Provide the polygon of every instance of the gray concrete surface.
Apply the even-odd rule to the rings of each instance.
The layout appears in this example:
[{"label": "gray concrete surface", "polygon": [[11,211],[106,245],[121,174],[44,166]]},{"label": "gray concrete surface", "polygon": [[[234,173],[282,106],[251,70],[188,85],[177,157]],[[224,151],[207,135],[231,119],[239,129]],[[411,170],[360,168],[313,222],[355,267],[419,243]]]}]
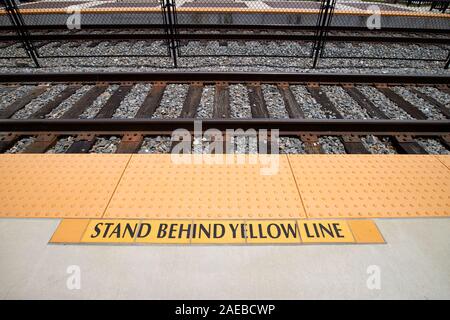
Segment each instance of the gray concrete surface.
[{"label": "gray concrete surface", "polygon": [[[308,26],[315,26],[317,21],[317,14],[280,14],[218,13],[199,14],[185,13],[178,13],[177,17],[179,24],[202,24],[225,25],[241,24],[258,25],[285,25]],[[98,14],[82,13],[81,25],[96,24],[163,24],[161,13],[124,13],[102,14]],[[448,29],[450,25],[449,19],[443,18],[439,18],[439,12],[437,15],[428,17],[402,16],[395,16],[381,15],[381,24],[382,28],[397,27],[424,29]],[[60,25],[65,26],[70,15],[68,14],[28,14],[23,16],[24,20],[27,25]],[[350,15],[336,14],[333,19],[331,25],[338,26],[367,27],[367,16],[363,15]],[[6,16],[0,16],[0,26],[9,26],[10,22]],[[428,13],[429,8],[424,8],[423,12]]]},{"label": "gray concrete surface", "polygon": [[[304,246],[257,246],[253,247],[223,246],[124,246],[48,245],[47,242],[58,224],[58,220],[38,220],[0,219],[0,299],[230,299],[379,299],[383,298],[404,299],[450,299],[450,219],[375,220],[387,241],[387,245],[326,245]],[[71,265],[80,266],[81,286],[79,290],[68,290],[66,283],[68,278],[67,269]],[[372,265],[378,266],[380,271],[380,289],[369,290],[366,283],[369,276],[366,269]]]}]

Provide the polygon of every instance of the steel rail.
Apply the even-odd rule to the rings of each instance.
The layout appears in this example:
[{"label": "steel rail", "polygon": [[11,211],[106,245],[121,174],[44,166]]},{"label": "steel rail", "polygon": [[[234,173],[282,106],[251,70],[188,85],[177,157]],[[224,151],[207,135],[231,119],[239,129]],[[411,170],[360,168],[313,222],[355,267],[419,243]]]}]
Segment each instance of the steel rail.
[{"label": "steel rail", "polygon": [[[38,34],[30,35],[29,39],[33,41],[59,41],[96,40],[163,40],[167,38],[167,35],[163,33],[126,33],[104,34],[78,33],[69,33],[65,34]],[[315,41],[315,35],[283,34],[247,34],[231,33],[223,34],[193,33],[189,34],[180,32],[177,35],[177,40],[237,40],[282,41]],[[397,37],[372,35],[374,36],[331,35],[327,35],[327,41],[334,42],[374,42],[397,43],[443,44],[449,43],[450,39],[441,37],[419,37],[403,36]],[[18,41],[22,38],[16,35],[0,35],[0,41]]]},{"label": "steel rail", "polygon": [[106,83],[125,82],[168,82],[175,83],[198,82],[208,83],[221,82],[243,83],[248,82],[281,83],[279,82],[297,83],[350,84],[348,83],[367,84],[409,84],[450,85],[450,76],[444,75],[403,75],[381,74],[344,74],[322,73],[275,73],[239,72],[175,72],[121,72],[99,73],[8,73],[0,74],[0,83],[20,83],[24,84],[39,83],[69,83],[74,82],[95,83],[102,82]]},{"label": "steel rail", "polygon": [[163,132],[170,133],[177,129],[183,129],[193,132],[196,127],[201,125],[201,130],[216,129],[220,131],[243,129],[242,130],[253,129],[257,130],[266,129],[278,129],[282,135],[288,133],[294,134],[307,133],[325,135],[338,135],[347,134],[364,135],[368,134],[387,135],[400,135],[404,134],[423,135],[446,135],[450,133],[450,120],[346,120],[328,119],[324,120],[292,119],[275,120],[269,119],[210,119],[206,120],[188,119],[173,119],[169,120],[149,119],[71,119],[67,120],[49,119],[18,120],[2,119],[0,123],[0,132],[7,133],[35,133],[39,132],[65,134],[75,134],[84,132],[108,134],[134,132],[146,133]]},{"label": "steel rail", "polygon": [[[289,31],[293,30],[302,31],[313,31],[317,29],[315,25],[306,26],[285,24],[273,25],[223,24],[178,24],[178,30],[253,30],[285,30]],[[83,30],[114,29],[148,29],[164,29],[164,24],[83,24]],[[449,29],[415,28],[411,28],[383,27],[385,28],[371,30],[372,33],[391,32],[402,32],[425,33],[450,33]],[[66,25],[47,25],[44,24],[40,25],[28,25],[29,30],[67,30]],[[363,31],[367,32],[368,31],[367,27],[347,26],[330,26],[329,31],[349,31],[354,32]],[[3,26],[0,26],[0,31],[5,30],[12,30],[12,26],[7,25]]]}]

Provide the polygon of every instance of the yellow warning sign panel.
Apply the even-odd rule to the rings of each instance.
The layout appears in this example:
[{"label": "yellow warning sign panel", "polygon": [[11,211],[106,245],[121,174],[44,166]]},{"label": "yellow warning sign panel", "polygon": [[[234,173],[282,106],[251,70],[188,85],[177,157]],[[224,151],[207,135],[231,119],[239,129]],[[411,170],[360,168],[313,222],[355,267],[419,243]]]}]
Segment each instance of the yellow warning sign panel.
[{"label": "yellow warning sign panel", "polygon": [[355,242],[351,231],[346,221],[332,220],[307,220],[303,221],[299,220],[298,224],[300,228],[300,233],[302,242],[307,243],[351,243]]},{"label": "yellow warning sign panel", "polygon": [[[143,244],[190,244],[190,234],[192,226],[192,220],[142,220],[140,223],[140,232],[136,235],[135,242]],[[120,219],[115,221],[121,221]]]},{"label": "yellow warning sign panel", "polygon": [[141,225],[139,220],[99,220],[95,219],[90,221],[81,239],[81,242],[90,243],[132,243],[135,241],[136,235],[141,233]]},{"label": "yellow warning sign panel", "polygon": [[246,222],[246,239],[248,244],[263,244],[267,243],[276,244],[300,244],[300,235],[298,226],[295,220],[251,220]]},{"label": "yellow warning sign panel", "polygon": [[100,219],[84,220],[68,219],[61,222],[49,243],[124,244],[144,245],[149,244],[205,244],[209,245],[220,244],[256,245],[261,244],[291,244],[356,243],[385,243],[383,238],[374,222],[370,220],[360,220],[356,222],[344,220],[210,220],[122,220]]}]

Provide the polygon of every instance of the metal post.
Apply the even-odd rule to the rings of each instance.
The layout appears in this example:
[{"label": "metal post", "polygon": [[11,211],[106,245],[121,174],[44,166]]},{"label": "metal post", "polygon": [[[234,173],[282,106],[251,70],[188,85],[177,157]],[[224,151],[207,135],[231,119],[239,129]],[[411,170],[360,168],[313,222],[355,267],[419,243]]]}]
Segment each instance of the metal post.
[{"label": "metal post", "polygon": [[313,67],[314,69],[317,65],[319,57],[323,56],[322,52],[323,52],[326,37],[328,33],[328,29],[330,25],[334,10],[336,0],[322,0],[320,9],[317,21],[316,26],[315,38],[312,52],[313,62]]},{"label": "metal post", "polygon": [[177,36],[177,28],[176,26],[177,22],[176,11],[176,7],[175,0],[162,0],[163,4],[162,3],[163,9],[163,14],[165,15],[164,22],[166,26],[166,33],[168,36],[168,40],[169,52],[173,59],[174,67],[176,68],[178,67],[177,60],[178,41]]},{"label": "metal post", "polygon": [[164,30],[166,37],[165,39],[166,43],[169,57],[171,55],[169,35],[169,26],[167,20],[167,12],[165,2],[167,0],[160,0],[162,17],[163,20]]},{"label": "metal post", "polygon": [[324,55],[324,52],[326,41],[331,23],[334,13],[335,8],[336,0],[331,0],[330,2],[328,15],[326,21],[326,25],[324,31],[324,35],[323,35],[321,47],[319,48],[320,52],[320,55],[321,59]]},{"label": "metal post", "polygon": [[35,47],[30,39],[30,36],[22,16],[16,4],[15,0],[5,0],[1,2],[5,5],[4,6],[9,18],[12,25],[15,29],[21,40],[23,47],[30,59],[32,59],[36,66],[40,67],[38,59],[39,56]]}]

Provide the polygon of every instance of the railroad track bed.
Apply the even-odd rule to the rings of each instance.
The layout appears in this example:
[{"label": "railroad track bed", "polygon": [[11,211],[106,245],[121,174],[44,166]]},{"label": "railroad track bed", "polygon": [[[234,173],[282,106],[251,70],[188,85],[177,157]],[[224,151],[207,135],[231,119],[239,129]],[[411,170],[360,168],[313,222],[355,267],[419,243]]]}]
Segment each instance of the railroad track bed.
[{"label": "railroad track bed", "polygon": [[[266,67],[275,70],[294,71],[311,68],[311,50],[315,37],[313,31],[235,30],[189,30],[185,31],[181,29],[178,37],[179,67],[190,68],[208,68],[220,66],[228,68],[235,67],[257,68]],[[43,67],[52,68],[73,67],[105,67],[110,66],[160,69],[173,67],[173,62],[169,55],[165,34],[134,30],[84,30],[73,32],[57,30],[39,30],[32,33],[31,38],[41,57]],[[336,30],[329,33],[324,55],[328,59],[322,59],[319,66],[324,69],[335,68],[411,68],[445,73],[442,69],[450,49],[448,33],[386,32],[341,31]],[[21,45],[14,40],[14,35],[5,31],[0,36],[0,55],[3,59],[4,65],[1,72],[8,72],[8,67],[25,67],[31,65]]]},{"label": "railroad track bed", "polygon": [[[26,75],[19,76],[0,86],[0,122],[3,129],[1,152],[13,153],[24,152],[95,152],[99,153],[126,152],[161,153],[170,152],[174,145],[170,134],[177,128],[193,129],[194,120],[202,120],[204,129],[217,128],[225,134],[226,129],[280,129],[280,153],[421,153],[448,154],[450,133],[450,94],[447,77],[428,78],[412,77],[378,79],[376,83],[370,82],[371,77],[352,82],[338,82],[347,78],[343,74],[336,83],[264,80],[273,78],[273,74],[248,76],[236,74],[213,81],[214,75],[193,76],[173,73],[168,81],[160,81],[169,75],[162,74],[154,79],[159,81],[86,81],[74,82],[81,77],[75,74],[70,81],[45,82],[13,82]],[[253,153],[258,151],[258,139],[250,136],[228,136],[238,153]],[[192,148],[202,153],[209,143],[209,138],[193,138]],[[35,75],[43,80],[46,75]],[[413,85],[423,79],[425,83]]]},{"label": "railroad track bed", "polygon": [[[83,25],[83,29],[78,29],[70,30],[65,27],[57,26],[51,27],[47,26],[29,26],[29,31],[32,39],[39,40],[53,40],[55,37],[60,38],[68,39],[82,35],[89,39],[94,39],[102,37],[127,37],[137,35],[148,35],[150,38],[164,34],[164,28],[153,28],[147,25],[143,28],[135,27],[128,27],[121,25],[116,25],[112,28],[89,25]],[[198,24],[194,27],[188,27],[178,26],[177,31],[182,37],[190,35],[203,35],[212,34],[215,38],[226,37],[233,35],[241,36],[248,35],[254,35],[267,38],[282,36],[311,36],[315,34],[314,29],[304,27],[303,29],[295,28],[290,29],[283,26],[284,29],[270,29],[265,26],[255,26],[249,25],[244,28],[237,28],[227,29],[225,25],[222,29],[212,25],[208,25],[201,29]],[[360,37],[367,37],[380,38],[384,39],[388,37],[401,38],[428,39],[448,39],[449,35],[447,30],[428,30],[424,29],[407,31],[409,29],[395,30],[389,30],[389,28],[384,28],[380,30],[369,30],[364,28],[345,30],[345,28],[331,27],[328,35],[332,37],[339,36],[351,38]],[[15,31],[2,26],[0,30],[0,39],[14,38],[16,35]]]},{"label": "railroad track bed", "polygon": [[[33,135],[28,134],[22,135],[2,135],[3,153],[7,154],[30,153],[129,153],[165,154],[171,153],[174,145],[169,135],[162,135],[138,134],[138,136],[130,135],[133,139],[140,140],[139,144],[134,144],[132,150],[126,140],[130,136],[119,134],[114,135],[108,134],[92,134],[88,132],[73,135],[59,134],[45,136],[40,132]],[[405,141],[400,139],[401,135],[393,136],[353,135],[352,139],[358,140],[358,147],[354,147],[357,143],[342,141],[350,135],[313,135],[314,143],[305,144],[300,137],[282,136],[277,141],[280,154],[306,154],[310,153],[317,154],[421,154],[450,154],[448,147],[448,136],[405,136]],[[258,151],[258,143],[257,139],[237,137],[229,144],[234,151],[228,153],[245,154],[252,154],[263,153]],[[194,141],[191,147],[192,154],[209,153],[209,141]],[[89,135],[89,140],[84,139]]]},{"label": "railroad track bed", "polygon": [[[309,54],[312,48],[313,41],[301,40],[296,41],[280,40],[225,40],[221,41],[215,40],[179,40],[179,50],[183,54],[191,53],[193,48],[201,51],[195,54],[222,55],[275,55],[296,57]],[[34,46],[40,49],[40,54],[47,56],[68,55],[73,54],[73,49],[82,50],[76,53],[81,56],[86,55],[124,54],[126,49],[130,50],[129,55],[138,54],[145,55],[149,49],[158,50],[152,55],[165,54],[167,49],[165,40],[121,40],[86,40],[64,41],[36,41]],[[373,43],[365,42],[334,42],[330,44],[330,49],[339,49],[356,50],[355,55],[364,51],[367,58],[381,52],[372,52],[376,50],[387,50],[388,46],[397,56],[387,54],[383,57],[408,58],[421,58],[425,55],[438,54],[439,59],[441,54],[436,52],[450,49],[448,42],[449,38],[442,43],[387,43],[377,42]],[[8,53],[19,54],[20,45],[11,46],[5,45],[1,49],[13,49]],[[272,48],[270,53],[262,51]],[[408,51],[402,53],[399,49]]]}]

